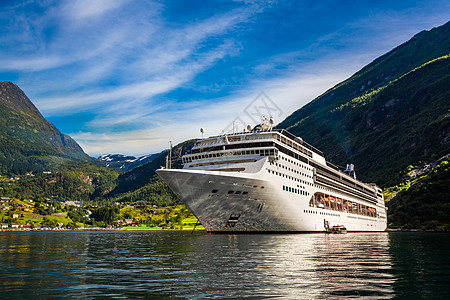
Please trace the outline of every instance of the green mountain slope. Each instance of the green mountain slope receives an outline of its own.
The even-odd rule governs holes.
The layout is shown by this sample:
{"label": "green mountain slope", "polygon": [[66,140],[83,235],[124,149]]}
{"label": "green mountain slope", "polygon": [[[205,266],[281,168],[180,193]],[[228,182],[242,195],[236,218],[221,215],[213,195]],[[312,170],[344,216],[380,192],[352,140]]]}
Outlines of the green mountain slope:
{"label": "green mountain slope", "polygon": [[404,181],[398,185],[385,190],[384,194],[387,200],[388,212],[388,217],[391,227],[401,227],[411,229],[421,228],[422,229],[443,229],[450,230],[450,161],[448,155],[434,163],[423,166],[419,168],[410,167]]}
{"label": "green mountain slope", "polygon": [[[178,201],[163,182],[155,175],[155,170],[164,165],[168,150],[148,158],[150,162],[135,168],[128,172],[122,173],[112,168],[103,167],[105,162],[92,158],[85,154],[80,146],[67,135],[60,133],[56,127],[45,119],[20,88],[9,82],[0,82],[0,176],[0,196],[23,198],[47,198],[67,200],[82,200],[86,203],[106,204],[115,201],[141,201],[161,205],[172,205]],[[191,140],[174,147],[172,153],[173,167],[181,167],[181,156],[190,150],[195,141]]]}
{"label": "green mountain slope", "polygon": [[47,121],[19,87],[10,82],[0,82],[0,196],[22,198],[51,198],[69,200],[82,200],[86,201],[98,198],[109,192],[116,186],[116,182],[119,172],[96,165],[97,160],[88,156],[82,149],[70,136],[63,134],[51,123]]}
{"label": "green mountain slope", "polygon": [[450,57],[450,21],[443,26],[417,34],[409,41],[377,59],[347,80],[336,86],[295,112],[276,127],[287,129],[323,151],[328,159],[334,163],[343,166],[349,162],[355,163],[358,177],[364,181],[376,182],[384,187],[399,183],[399,172],[409,165],[422,161],[434,160],[450,152]]}
{"label": "green mountain slope", "polygon": [[[106,197],[115,199],[115,201],[132,201],[147,200],[155,204],[162,206],[171,205],[179,202],[175,195],[170,191],[165,183],[157,176],[155,171],[162,166],[166,166],[166,158],[168,154],[167,149],[159,154],[159,156],[150,162],[135,168],[119,176],[117,187],[109,193]],[[189,153],[195,142],[195,140],[189,140],[176,145],[172,150],[172,168],[181,168],[182,164],[181,157],[187,153]]]}
{"label": "green mountain slope", "polygon": [[51,123],[44,118],[33,104],[19,87],[10,82],[0,82],[0,173],[7,173],[9,172],[17,174],[32,171],[41,171],[48,168],[48,165],[51,161],[50,156],[65,159],[74,159],[87,161],[91,159],[82,149],[70,136],[63,134]]}

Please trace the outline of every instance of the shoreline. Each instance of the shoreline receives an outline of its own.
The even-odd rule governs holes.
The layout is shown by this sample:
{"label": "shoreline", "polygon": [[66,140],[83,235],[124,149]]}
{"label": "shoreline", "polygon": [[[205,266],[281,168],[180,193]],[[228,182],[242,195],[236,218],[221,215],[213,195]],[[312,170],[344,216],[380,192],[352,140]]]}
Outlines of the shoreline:
{"label": "shoreline", "polygon": [[[140,227],[132,228],[107,228],[96,227],[92,228],[79,228],[75,229],[57,228],[26,229],[20,228],[15,228],[1,229],[0,232],[46,232],[59,231],[57,232],[66,231],[120,231],[124,232],[129,231],[145,231],[176,232],[176,231],[180,232],[184,231],[189,232],[204,232],[208,233],[207,229],[194,229],[190,228],[182,229],[173,229],[151,228],[138,228]],[[384,232],[391,233],[395,232],[410,233],[449,233],[450,231],[443,228],[430,230],[418,229],[391,229],[387,228]],[[239,234],[241,233],[250,234],[253,232],[234,232],[236,233],[229,232],[232,234]],[[363,232],[357,232],[360,233],[365,233]]]}
{"label": "shoreline", "polygon": [[26,232],[35,231],[40,232],[45,231],[192,231],[202,231],[206,232],[206,229],[201,228],[193,230],[193,228],[175,229],[165,229],[156,227],[154,228],[148,227],[144,228],[140,227],[130,228],[111,228],[94,227],[90,228],[78,228],[74,229],[60,228],[42,228],[38,229],[20,228],[13,228],[1,229],[0,232]]}

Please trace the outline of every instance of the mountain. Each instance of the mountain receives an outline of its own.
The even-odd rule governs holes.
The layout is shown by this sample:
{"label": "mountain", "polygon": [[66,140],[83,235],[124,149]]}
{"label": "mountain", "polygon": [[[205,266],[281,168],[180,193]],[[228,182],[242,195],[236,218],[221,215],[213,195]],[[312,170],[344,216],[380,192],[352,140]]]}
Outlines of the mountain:
{"label": "mountain", "polygon": [[356,164],[356,172],[362,181],[375,182],[383,187],[388,209],[388,220],[390,228],[415,228],[439,230],[450,230],[450,208],[449,201],[450,191],[448,155],[450,148],[450,22],[429,31],[422,31],[410,40],[377,59],[346,80],[332,88],[295,112],[276,127],[286,129],[322,150],[329,161],[341,167],[350,162]]}
{"label": "mountain", "polygon": [[410,40],[375,60],[348,79],[332,88],[292,114],[277,126],[288,130],[323,151],[328,159],[335,164],[342,166],[350,162],[356,164],[356,172],[362,181],[376,182],[383,187],[398,184],[401,173],[408,165],[415,165],[422,161],[432,161],[450,153],[450,21],[442,26],[428,31],[422,31]]}
{"label": "mountain", "polygon": [[402,227],[408,229],[415,229],[419,228],[427,230],[450,230],[450,155],[446,155],[435,162],[418,166],[409,166],[405,171],[402,182],[395,186],[389,188],[384,191],[388,212],[388,219],[391,227]]}
{"label": "mountain", "polygon": [[[120,175],[118,179],[117,186],[105,197],[115,199],[115,201],[135,201],[145,199],[149,199],[159,205],[171,205],[178,202],[174,194],[170,191],[165,183],[157,176],[155,171],[162,166],[166,166],[166,159],[168,155],[168,150],[165,150],[150,162],[146,163]],[[181,168],[182,164],[181,157],[190,152],[196,140],[192,139],[181,143],[173,147],[172,152],[172,168]]]}
{"label": "mountain", "polygon": [[47,169],[50,156],[58,158],[62,160],[67,159],[74,159],[88,162],[90,158],[74,140],[70,136],[63,134],[51,123],[44,118],[23,91],[16,85],[10,82],[0,82],[0,173],[7,173],[9,172],[17,174],[32,171],[41,171]]}
{"label": "mountain", "polygon": [[[172,205],[178,201],[163,182],[155,174],[155,170],[164,165],[168,151],[139,157],[128,156],[117,154],[100,156],[97,160],[85,154],[81,147],[67,135],[63,134],[51,123],[44,118],[23,91],[13,83],[7,82],[0,82],[0,176],[0,196],[19,198],[73,200],[82,200],[86,203],[103,205],[115,201],[143,201],[159,205]],[[188,141],[174,147],[172,151],[172,161],[174,167],[181,167],[181,155],[191,150],[194,141]],[[115,169],[128,172],[121,173]]]}
{"label": "mountain", "polygon": [[94,158],[89,157],[82,149],[70,136],[63,134],[51,123],[45,119],[21,89],[16,85],[10,82],[0,82],[0,195],[8,197],[41,199],[46,198],[87,201],[101,197],[112,190],[116,185],[119,172],[99,166]]}
{"label": "mountain", "polygon": [[144,164],[150,162],[157,157],[160,153],[150,154],[138,157],[131,156],[119,154],[107,154],[99,156],[97,159],[102,162],[105,166],[109,168],[113,168],[117,170],[125,172],[130,170],[136,167]]}

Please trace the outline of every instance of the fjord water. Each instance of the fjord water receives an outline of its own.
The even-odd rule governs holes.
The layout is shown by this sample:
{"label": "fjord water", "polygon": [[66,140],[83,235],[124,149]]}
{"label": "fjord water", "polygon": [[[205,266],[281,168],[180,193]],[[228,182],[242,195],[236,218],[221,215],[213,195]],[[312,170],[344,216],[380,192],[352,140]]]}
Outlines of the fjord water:
{"label": "fjord water", "polygon": [[98,297],[117,298],[147,298],[156,299],[179,298],[246,298],[332,299],[367,296],[374,299],[432,299],[447,298],[450,294],[450,234],[414,233],[352,233],[341,235],[307,234],[271,235],[207,235],[203,233],[173,232],[140,232],[101,231],[97,232],[0,232],[0,298],[17,299],[27,299],[60,297],[89,299]]}

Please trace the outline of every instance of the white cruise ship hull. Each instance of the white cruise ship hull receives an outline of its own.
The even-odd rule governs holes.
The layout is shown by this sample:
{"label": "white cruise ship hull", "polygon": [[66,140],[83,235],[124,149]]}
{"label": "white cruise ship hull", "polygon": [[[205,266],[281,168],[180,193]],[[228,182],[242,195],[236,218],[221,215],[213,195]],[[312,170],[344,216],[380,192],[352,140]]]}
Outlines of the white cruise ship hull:
{"label": "white cruise ship hull", "polygon": [[267,174],[264,169],[254,173],[243,173],[200,170],[170,169],[161,169],[156,172],[168,185],[198,219],[208,232],[325,232],[324,222],[328,221],[329,225],[344,225],[348,231],[384,231],[386,227],[386,220],[375,217],[366,216],[309,206],[311,195],[318,191],[312,184],[305,187],[304,195],[290,193],[283,188],[283,181],[274,175]]}

